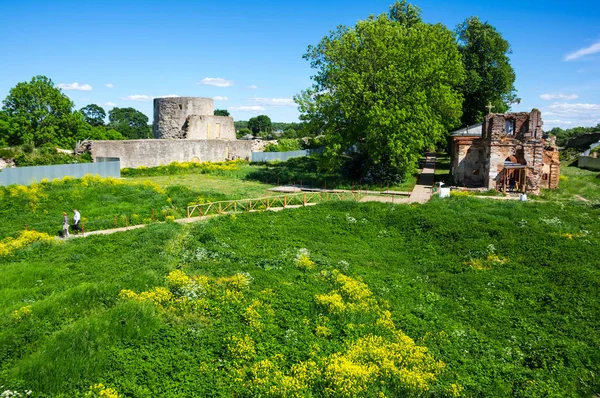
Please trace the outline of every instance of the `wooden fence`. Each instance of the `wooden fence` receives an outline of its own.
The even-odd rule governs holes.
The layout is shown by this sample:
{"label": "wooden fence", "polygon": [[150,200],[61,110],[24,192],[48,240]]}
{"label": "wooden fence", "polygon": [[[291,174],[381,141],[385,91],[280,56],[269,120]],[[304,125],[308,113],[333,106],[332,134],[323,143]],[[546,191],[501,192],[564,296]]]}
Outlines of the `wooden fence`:
{"label": "wooden fence", "polygon": [[358,191],[350,191],[334,190],[324,191],[314,192],[304,192],[296,193],[252,199],[231,200],[192,205],[187,207],[187,217],[198,216],[205,216],[232,213],[266,210],[274,208],[284,208],[292,206],[304,206],[316,204],[328,200],[352,200],[359,201],[362,196],[364,196],[364,192]]}

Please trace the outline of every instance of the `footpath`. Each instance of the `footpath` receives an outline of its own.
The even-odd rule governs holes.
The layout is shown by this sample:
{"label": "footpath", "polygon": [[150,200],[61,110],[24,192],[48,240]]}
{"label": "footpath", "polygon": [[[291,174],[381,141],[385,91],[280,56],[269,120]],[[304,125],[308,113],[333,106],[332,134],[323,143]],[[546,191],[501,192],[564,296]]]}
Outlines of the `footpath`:
{"label": "footpath", "polygon": [[[417,183],[408,196],[398,197],[400,193],[406,196],[407,192],[383,191],[386,196],[378,195],[369,195],[368,193],[359,200],[361,202],[373,202],[371,201],[399,204],[406,203],[425,203],[431,199],[434,180],[436,158],[435,153],[427,153],[424,165]],[[141,224],[132,226],[101,230],[86,232],[83,234],[71,235],[66,239],[80,238],[95,235],[106,235],[118,232],[122,232],[146,227],[148,224]],[[215,215],[203,216],[175,219],[174,223],[184,224],[202,221],[219,215]],[[305,205],[289,205],[285,207],[272,207],[265,211],[279,211],[286,209],[315,205],[315,203],[308,203]],[[291,188],[287,187],[278,187],[279,191],[284,192],[288,189],[292,189],[296,192],[296,187]],[[252,210],[250,212],[264,211],[266,210]],[[57,237],[57,240],[65,240],[65,238]]]}
{"label": "footpath", "polygon": [[396,203],[425,203],[431,199],[434,182],[436,159],[435,153],[427,153],[424,165],[422,169],[417,183],[406,199],[406,197],[382,196],[368,195],[361,198],[361,202],[375,201],[379,202]]}

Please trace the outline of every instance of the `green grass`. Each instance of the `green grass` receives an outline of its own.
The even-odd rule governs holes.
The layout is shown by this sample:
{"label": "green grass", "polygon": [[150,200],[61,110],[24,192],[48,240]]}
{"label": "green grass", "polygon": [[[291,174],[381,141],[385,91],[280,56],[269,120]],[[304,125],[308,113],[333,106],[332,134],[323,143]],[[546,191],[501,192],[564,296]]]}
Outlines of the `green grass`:
{"label": "green grass", "polygon": [[[311,359],[323,368],[334,353],[347,353],[350,344],[371,333],[391,340],[391,332],[375,325],[375,310],[339,315],[318,304],[315,297],[336,288],[327,277],[335,268],[356,280],[364,281],[382,309],[388,306],[395,326],[427,349],[435,359],[446,363],[425,394],[397,383],[370,383],[366,397],[383,390],[388,396],[449,396],[453,384],[460,385],[466,396],[504,397],[591,396],[600,390],[600,317],[599,208],[581,203],[530,203],[484,201],[466,198],[453,198],[415,205],[339,202],[292,210],[225,216],[194,225],[156,224],[144,229],[53,244],[38,243],[0,260],[0,385],[15,390],[32,389],[37,396],[67,397],[80,396],[98,381],[129,397],[259,396],[261,380],[276,389],[285,385],[278,373],[291,374],[290,365]],[[168,311],[153,303],[118,299],[119,291],[126,288],[138,293],[168,284],[163,277],[176,268],[189,274],[218,278],[246,271],[253,279],[248,289],[241,289],[241,302],[220,301],[207,294],[207,306]],[[231,352],[231,336],[246,336],[254,341],[255,351],[247,356]],[[303,395],[319,397],[333,384],[323,372]],[[305,271],[294,264],[300,248],[307,249],[316,268]],[[248,306],[259,299],[260,331],[248,321]],[[251,368],[266,360],[275,365],[265,375]],[[30,304],[32,313],[17,321],[12,312]],[[331,334],[320,338],[314,330],[324,324]]]}
{"label": "green grass", "polygon": [[555,190],[542,190],[540,197],[542,199],[557,201],[570,200],[580,200],[576,195],[584,198],[592,202],[600,203],[600,178],[597,178],[600,172],[582,169],[572,166],[561,166],[561,175],[559,183],[559,188]]}

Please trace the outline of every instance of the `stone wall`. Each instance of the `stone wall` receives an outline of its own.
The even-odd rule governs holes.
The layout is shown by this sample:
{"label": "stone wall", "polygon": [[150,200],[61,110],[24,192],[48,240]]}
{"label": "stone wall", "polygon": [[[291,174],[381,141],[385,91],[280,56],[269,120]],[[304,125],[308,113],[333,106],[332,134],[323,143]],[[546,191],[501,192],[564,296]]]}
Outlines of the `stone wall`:
{"label": "stone wall", "polygon": [[100,157],[120,158],[121,168],[130,168],[143,166],[152,167],[168,164],[172,162],[188,162],[192,161],[205,162],[217,162],[241,158],[250,161],[252,151],[259,145],[253,141],[246,141],[238,140],[234,141],[216,140],[128,140],[124,141],[91,141],[91,153],[94,161]]}
{"label": "stone wall", "polygon": [[236,137],[233,118],[221,116],[215,116],[189,115],[186,121],[185,130],[185,138],[189,140],[200,139],[207,139],[236,140]]}
{"label": "stone wall", "polygon": [[165,139],[185,139],[185,131],[184,127],[189,115],[203,115],[212,116],[214,113],[214,101],[210,98],[186,97],[169,97],[167,98],[158,98],[154,99],[154,121],[153,128],[154,138]]}
{"label": "stone wall", "polygon": [[455,184],[460,186],[475,187],[482,186],[485,166],[485,151],[484,142],[481,138],[467,137],[454,137],[453,141],[452,168],[452,173]]}
{"label": "stone wall", "polygon": [[[490,189],[498,189],[504,177],[505,161],[509,159],[513,162],[524,166],[527,179],[527,191],[538,193],[543,172],[543,160],[542,123],[541,114],[537,109],[529,113],[525,112],[501,114],[491,114],[486,116],[483,127],[488,163],[484,180],[484,185]],[[507,130],[507,123],[512,123],[513,131]]]}

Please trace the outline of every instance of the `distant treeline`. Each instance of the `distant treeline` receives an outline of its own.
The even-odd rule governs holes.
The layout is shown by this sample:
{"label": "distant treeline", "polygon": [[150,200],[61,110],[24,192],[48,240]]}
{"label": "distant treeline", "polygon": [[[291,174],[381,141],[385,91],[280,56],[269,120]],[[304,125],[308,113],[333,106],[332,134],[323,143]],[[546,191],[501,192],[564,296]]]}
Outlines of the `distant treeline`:
{"label": "distant treeline", "polygon": [[573,138],[586,134],[600,132],[600,122],[594,127],[576,127],[564,130],[558,127],[552,129],[547,133],[550,135],[556,136],[556,141],[558,146],[562,147],[566,146],[568,141]]}

